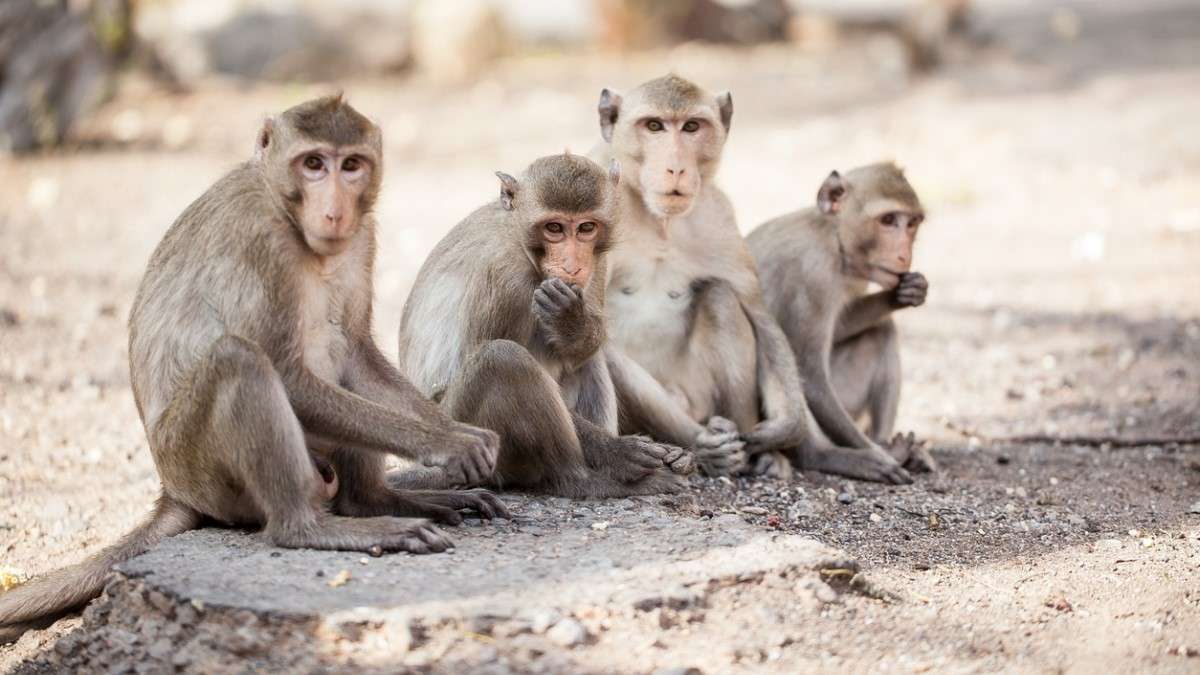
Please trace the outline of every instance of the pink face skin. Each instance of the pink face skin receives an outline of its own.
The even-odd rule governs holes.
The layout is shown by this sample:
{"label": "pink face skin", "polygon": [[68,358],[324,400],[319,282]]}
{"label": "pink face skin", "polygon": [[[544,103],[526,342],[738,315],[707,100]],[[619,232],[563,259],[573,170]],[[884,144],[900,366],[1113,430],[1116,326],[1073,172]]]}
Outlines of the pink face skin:
{"label": "pink face skin", "polygon": [[694,109],[680,116],[647,116],[638,118],[634,126],[642,152],[643,161],[637,174],[647,208],[657,216],[663,218],[682,215],[690,211],[703,179],[701,167],[711,159],[707,154],[714,145],[720,146],[719,123],[708,109]]}
{"label": "pink face skin", "polygon": [[333,256],[344,251],[360,227],[362,214],[359,201],[369,184],[374,167],[357,148],[337,148],[317,146],[296,154],[292,162],[293,170],[300,180],[303,197],[298,216],[307,246],[319,256]]}
{"label": "pink face skin", "polygon": [[912,263],[912,250],[918,228],[924,217],[922,213],[899,209],[888,209],[880,211],[876,209],[877,213],[873,218],[876,225],[876,243],[868,261],[868,279],[887,289],[895,288],[899,283],[902,275],[910,271]]}
{"label": "pink face skin", "polygon": [[539,227],[545,253],[541,263],[542,274],[547,278],[554,277],[581,288],[586,288],[594,270],[595,260],[595,247],[604,232],[604,224],[592,216],[574,216],[550,216]]}

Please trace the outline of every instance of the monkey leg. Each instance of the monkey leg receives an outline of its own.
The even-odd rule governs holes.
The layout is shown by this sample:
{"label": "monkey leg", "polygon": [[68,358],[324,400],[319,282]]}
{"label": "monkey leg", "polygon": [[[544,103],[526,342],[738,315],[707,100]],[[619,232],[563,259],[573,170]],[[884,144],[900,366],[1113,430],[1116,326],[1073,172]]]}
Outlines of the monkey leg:
{"label": "monkey leg", "polygon": [[507,340],[494,340],[483,345],[464,365],[446,391],[443,404],[453,419],[496,431],[502,440],[493,481],[496,486],[529,489],[576,497],[622,496],[666,491],[679,483],[667,468],[627,484],[589,467],[575,423],[556,383],[523,346]]}
{"label": "monkey leg", "polygon": [[692,320],[688,349],[692,364],[701,367],[709,376],[709,383],[696,382],[701,388],[687,388],[686,393],[692,404],[696,420],[704,424],[713,414],[729,419],[743,431],[750,429],[759,422],[757,379],[757,362],[754,330],[732,285],[724,279],[706,278],[693,282]]}
{"label": "monkey leg", "polygon": [[838,398],[852,418],[861,419],[865,414],[870,418],[869,437],[878,443],[886,444],[893,434],[900,395],[901,375],[898,335],[893,321],[888,320],[875,327],[866,330],[834,346],[830,358],[831,383]]}
{"label": "monkey leg", "polygon": [[340,488],[333,500],[333,512],[339,515],[355,517],[392,516],[422,517],[453,525],[461,524],[463,517],[459,510],[471,511],[485,518],[510,517],[507,509],[503,502],[491,492],[482,489],[462,490],[394,490],[385,483],[385,457],[377,453],[356,449],[338,449],[332,453],[332,462],[341,478]]}
{"label": "monkey leg", "polygon": [[332,516],[324,510],[325,484],[311,458],[300,424],[291,407],[283,383],[266,353],[256,344],[236,336],[219,337],[179,390],[148,436],[166,494],[197,511],[224,522],[262,525],[265,538],[281,547],[367,551],[398,550],[420,553],[445,550],[452,544],[426,520],[387,517],[351,518]]}

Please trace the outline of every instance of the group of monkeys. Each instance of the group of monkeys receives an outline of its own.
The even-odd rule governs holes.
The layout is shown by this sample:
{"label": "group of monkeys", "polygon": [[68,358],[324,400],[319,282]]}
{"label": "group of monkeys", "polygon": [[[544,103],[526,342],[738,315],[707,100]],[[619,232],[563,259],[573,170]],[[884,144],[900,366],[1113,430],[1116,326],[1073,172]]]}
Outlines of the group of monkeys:
{"label": "group of monkeys", "polygon": [[[899,484],[912,481],[907,470],[933,469],[933,461],[911,434],[892,437],[900,387],[900,363],[892,311],[924,303],[928,282],[909,269],[923,207],[902,172],[889,162],[828,175],[813,206],[767,222],[742,239],[728,197],[712,183],[734,113],[731,94],[713,95],[681,77],[668,74],[621,95],[605,88],[598,104],[602,142],[588,157],[566,153],[537,159],[518,177],[499,172],[500,196],[471,213],[448,233],[425,261],[405,306],[399,332],[399,369],[390,363],[373,339],[372,314],[376,221],[372,214],[382,179],[381,131],[338,95],[308,101],[267,120],[256,137],[254,157],[216,182],[177,218],[151,257],[130,315],[129,359],[133,392],[163,488],[152,516],[120,541],[89,560],[0,594],[0,643],[72,610],[99,594],[109,569],[163,539],[209,522],[255,526],[277,547],[434,553],[452,544],[431,522],[458,524],[466,510],[485,518],[508,516],[505,504],[483,486],[587,498],[677,491],[696,468],[710,476],[750,471],[788,477],[794,467]],[[387,457],[406,459],[403,469],[386,472]]]}

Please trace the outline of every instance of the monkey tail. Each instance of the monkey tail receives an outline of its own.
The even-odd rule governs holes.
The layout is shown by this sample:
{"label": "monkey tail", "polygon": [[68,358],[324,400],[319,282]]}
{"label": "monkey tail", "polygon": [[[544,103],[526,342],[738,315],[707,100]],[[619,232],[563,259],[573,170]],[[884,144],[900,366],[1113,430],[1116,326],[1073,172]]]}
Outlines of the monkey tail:
{"label": "monkey tail", "polygon": [[163,539],[196,528],[200,519],[200,514],[162,494],[158,499],[154,511],[144,522],[128,533],[120,540],[87,560],[23,584],[0,595],[0,644],[11,643],[27,630],[45,626],[60,617],[83,606],[102,592],[106,577],[113,566],[141,554]]}

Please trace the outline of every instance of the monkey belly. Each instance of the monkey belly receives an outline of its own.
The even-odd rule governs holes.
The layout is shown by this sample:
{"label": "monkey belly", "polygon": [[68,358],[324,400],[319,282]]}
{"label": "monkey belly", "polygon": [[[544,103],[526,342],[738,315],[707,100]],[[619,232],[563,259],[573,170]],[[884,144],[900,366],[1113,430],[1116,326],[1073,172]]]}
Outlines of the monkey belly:
{"label": "monkey belly", "polygon": [[633,283],[611,286],[608,295],[609,334],[611,340],[658,381],[693,419],[702,423],[715,414],[732,419],[741,428],[751,429],[759,420],[757,411],[756,344],[752,327],[733,297],[714,301],[732,303],[732,307],[720,308],[730,319],[718,322],[699,320],[691,278],[664,272],[640,287]]}

